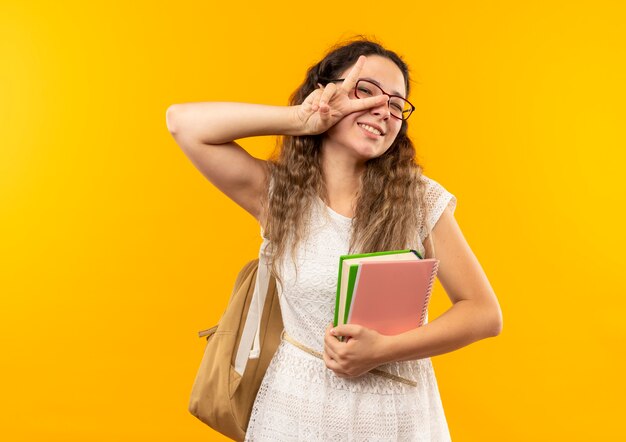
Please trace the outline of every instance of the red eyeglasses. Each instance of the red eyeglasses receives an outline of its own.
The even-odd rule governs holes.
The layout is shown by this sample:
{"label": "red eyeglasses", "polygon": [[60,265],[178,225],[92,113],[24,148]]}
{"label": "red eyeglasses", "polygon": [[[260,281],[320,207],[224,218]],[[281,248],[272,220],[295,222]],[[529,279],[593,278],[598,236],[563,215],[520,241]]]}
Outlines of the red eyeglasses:
{"label": "red eyeglasses", "polygon": [[[376,96],[385,95],[389,98],[388,103],[390,114],[394,118],[406,121],[415,109],[415,106],[411,104],[408,100],[400,96],[386,93],[380,86],[368,80],[361,79],[357,81],[354,91],[357,99],[366,98]],[[329,81],[334,83],[343,81],[346,79],[339,79]]]}

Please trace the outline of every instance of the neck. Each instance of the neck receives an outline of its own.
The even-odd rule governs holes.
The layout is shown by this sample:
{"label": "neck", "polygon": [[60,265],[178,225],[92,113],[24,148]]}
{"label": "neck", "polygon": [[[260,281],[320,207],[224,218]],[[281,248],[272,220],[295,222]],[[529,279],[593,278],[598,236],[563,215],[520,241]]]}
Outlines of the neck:
{"label": "neck", "polygon": [[353,156],[349,155],[341,146],[335,146],[328,143],[324,143],[321,150],[321,165],[329,201],[328,202],[331,206],[340,207],[352,207],[357,192],[360,186],[361,176],[365,169],[365,163],[359,161]]}

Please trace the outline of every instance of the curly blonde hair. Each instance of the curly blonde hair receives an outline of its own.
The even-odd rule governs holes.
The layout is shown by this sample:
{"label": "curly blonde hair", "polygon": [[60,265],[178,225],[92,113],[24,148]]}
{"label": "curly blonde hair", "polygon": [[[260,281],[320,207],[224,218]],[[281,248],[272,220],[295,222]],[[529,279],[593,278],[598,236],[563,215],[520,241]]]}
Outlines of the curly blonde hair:
{"label": "curly blonde hair", "polygon": [[[407,135],[407,122],[403,121],[398,135],[388,150],[383,155],[366,161],[356,198],[355,214],[353,219],[349,253],[364,253],[376,251],[405,249],[411,246],[419,236],[419,225],[429,219],[426,215],[425,192],[426,184],[422,177],[422,167],[416,162],[414,145]],[[265,192],[263,203],[266,215],[265,236],[270,239],[271,271],[279,283],[277,264],[286,252],[289,244],[292,257],[298,244],[306,235],[306,221],[311,214],[312,205],[317,197],[328,204],[327,191],[322,172],[321,153],[323,134],[311,136],[284,136],[279,139],[276,150],[268,161],[268,177],[272,184],[272,191]],[[385,57],[394,62],[404,75],[407,96],[409,92],[409,80],[408,67],[398,55],[375,42],[362,38],[332,48],[324,58],[308,70],[304,82],[290,97],[289,105],[299,105],[319,84],[337,78],[341,73],[354,64],[361,55],[377,55]],[[434,250],[431,236],[430,247]]]}

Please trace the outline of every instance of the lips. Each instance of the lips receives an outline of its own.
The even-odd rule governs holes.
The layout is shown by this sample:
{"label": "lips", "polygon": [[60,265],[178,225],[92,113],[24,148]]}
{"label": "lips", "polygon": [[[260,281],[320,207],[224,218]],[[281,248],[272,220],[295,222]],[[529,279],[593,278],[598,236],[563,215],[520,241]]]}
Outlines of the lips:
{"label": "lips", "polygon": [[381,127],[373,123],[359,122],[357,122],[358,125],[365,130],[373,134],[379,136],[381,136],[386,135],[385,134]]}

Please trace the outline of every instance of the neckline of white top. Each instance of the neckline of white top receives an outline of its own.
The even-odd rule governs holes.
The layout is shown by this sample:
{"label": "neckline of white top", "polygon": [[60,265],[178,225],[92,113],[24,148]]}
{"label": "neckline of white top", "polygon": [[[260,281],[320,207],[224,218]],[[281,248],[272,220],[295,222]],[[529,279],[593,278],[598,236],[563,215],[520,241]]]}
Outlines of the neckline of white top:
{"label": "neckline of white top", "polygon": [[353,218],[348,217],[338,213],[331,208],[327,205],[325,203],[318,195],[317,199],[320,204],[327,209],[331,216],[342,221],[351,222],[352,222]]}

